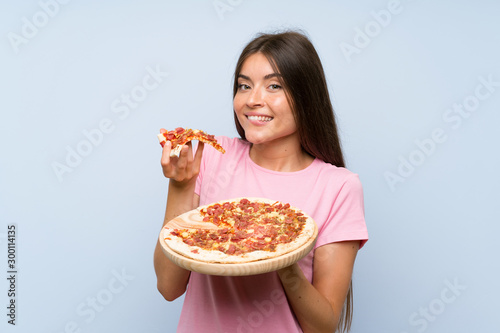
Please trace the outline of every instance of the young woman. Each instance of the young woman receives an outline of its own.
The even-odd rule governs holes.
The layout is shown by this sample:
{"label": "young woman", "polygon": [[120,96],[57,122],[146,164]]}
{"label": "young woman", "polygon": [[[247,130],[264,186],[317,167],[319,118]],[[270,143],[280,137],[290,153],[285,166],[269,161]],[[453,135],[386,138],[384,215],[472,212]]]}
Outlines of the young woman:
{"label": "young woman", "polygon": [[321,62],[312,44],[304,35],[294,32],[262,34],[250,42],[243,51],[236,66],[234,81],[234,114],[236,127],[241,138],[217,137],[226,151],[224,155],[200,143],[194,154],[191,145],[184,146],[179,158],[169,158],[170,144],[164,146],[161,162],[165,177],[170,179],[164,224],[179,215],[200,205],[238,197],[263,197],[288,203],[300,208],[312,216],[318,225],[319,235],[314,250],[297,263],[274,272],[250,276],[234,277],[211,276],[185,270],[168,261],[157,244],[154,258],[159,290],[166,300],[173,301],[187,291],[177,332],[329,332],[349,330],[352,312],[351,276],[356,255],[368,238],[364,217],[362,188],[358,176],[345,168],[332,107]]}

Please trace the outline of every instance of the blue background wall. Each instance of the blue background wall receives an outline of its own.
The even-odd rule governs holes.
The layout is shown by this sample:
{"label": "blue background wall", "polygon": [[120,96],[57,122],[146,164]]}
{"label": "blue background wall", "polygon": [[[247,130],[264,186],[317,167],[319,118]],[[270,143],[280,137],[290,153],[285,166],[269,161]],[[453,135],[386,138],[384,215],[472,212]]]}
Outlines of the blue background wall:
{"label": "blue background wall", "polygon": [[355,313],[352,333],[472,332],[496,332],[499,292],[496,235],[500,232],[498,212],[500,92],[500,4],[495,1],[311,1],[246,1],[242,0],[170,1],[69,1],[43,0],[0,3],[0,89],[1,93],[0,148],[0,267],[8,278],[8,226],[16,225],[16,327],[7,323],[10,281],[0,278],[1,332],[174,332],[183,301],[165,302],[156,290],[152,254],[163,217],[167,186],[159,165],[161,150],[156,138],[159,128],[193,127],[218,135],[236,136],[232,118],[231,83],[233,67],[242,48],[257,32],[288,28],[304,29],[315,44],[324,64],[338,119],[349,168],[360,175],[365,190],[366,216],[371,239],[359,254],[354,273]]}

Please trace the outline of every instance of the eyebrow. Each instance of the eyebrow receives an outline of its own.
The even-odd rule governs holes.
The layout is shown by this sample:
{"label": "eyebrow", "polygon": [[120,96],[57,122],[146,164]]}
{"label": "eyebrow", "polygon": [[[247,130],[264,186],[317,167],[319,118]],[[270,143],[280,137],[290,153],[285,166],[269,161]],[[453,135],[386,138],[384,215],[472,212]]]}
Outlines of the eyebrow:
{"label": "eyebrow", "polygon": [[[277,73],[272,73],[264,76],[265,81],[266,80],[276,77],[281,78],[282,76],[281,74]],[[251,81],[250,77],[247,76],[242,74],[238,74],[238,78],[240,78]]]}

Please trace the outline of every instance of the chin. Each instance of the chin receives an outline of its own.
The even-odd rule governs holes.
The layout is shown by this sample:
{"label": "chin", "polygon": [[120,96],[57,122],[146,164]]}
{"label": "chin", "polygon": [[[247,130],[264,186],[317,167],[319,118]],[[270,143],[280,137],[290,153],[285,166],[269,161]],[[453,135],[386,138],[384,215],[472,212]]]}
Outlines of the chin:
{"label": "chin", "polygon": [[258,136],[245,134],[246,138],[247,141],[253,144],[259,144],[264,142],[267,141]]}
{"label": "chin", "polygon": [[257,136],[247,136],[246,138],[248,142],[252,143],[254,145],[260,145],[269,143],[273,142],[277,142],[276,138],[263,137]]}
{"label": "chin", "polygon": [[246,140],[251,143],[254,144],[259,144],[264,142],[265,141],[259,138],[254,137],[256,136],[246,135]]}

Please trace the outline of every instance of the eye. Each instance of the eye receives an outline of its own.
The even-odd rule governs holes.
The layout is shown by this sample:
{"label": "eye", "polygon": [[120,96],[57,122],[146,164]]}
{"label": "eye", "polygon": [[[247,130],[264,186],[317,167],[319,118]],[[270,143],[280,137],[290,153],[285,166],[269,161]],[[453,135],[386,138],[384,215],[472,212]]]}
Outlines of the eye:
{"label": "eye", "polygon": [[268,87],[272,90],[277,90],[281,89],[281,86],[277,84],[272,84]]}
{"label": "eye", "polygon": [[240,90],[244,90],[242,91],[250,89],[250,86],[249,86],[245,84],[238,84],[238,89]]}

